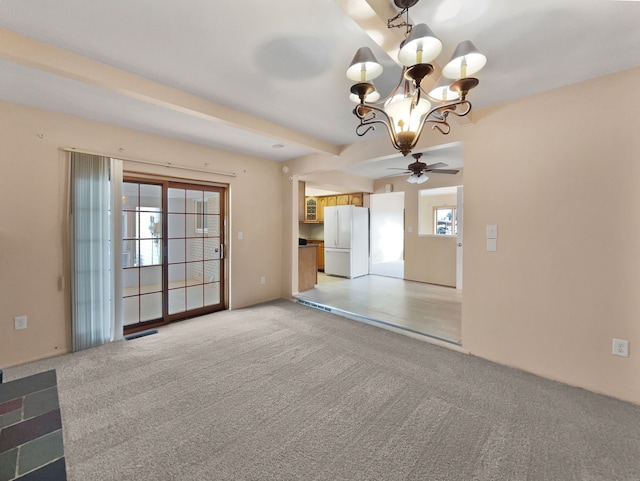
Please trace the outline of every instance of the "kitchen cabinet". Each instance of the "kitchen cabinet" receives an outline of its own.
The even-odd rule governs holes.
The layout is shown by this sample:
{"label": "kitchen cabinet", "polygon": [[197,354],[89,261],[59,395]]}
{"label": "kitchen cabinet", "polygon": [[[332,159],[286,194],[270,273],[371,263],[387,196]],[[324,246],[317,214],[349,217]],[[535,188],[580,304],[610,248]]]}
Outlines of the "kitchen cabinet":
{"label": "kitchen cabinet", "polygon": [[305,222],[318,222],[317,211],[317,197],[305,197]]}
{"label": "kitchen cabinet", "polygon": [[349,204],[352,205],[359,206],[363,206],[363,197],[362,193],[357,193],[353,194],[349,194]]}
{"label": "kitchen cabinet", "polygon": [[322,271],[324,271],[324,241],[322,240],[313,240],[309,242],[313,244],[318,244],[317,263],[317,270]]}
{"label": "kitchen cabinet", "polygon": [[328,198],[323,196],[322,197],[318,197],[317,210],[317,219],[320,223],[324,221],[324,209],[327,205]]}
{"label": "kitchen cabinet", "polygon": [[312,223],[324,223],[324,211],[325,207],[330,207],[340,205],[346,205],[363,206],[363,199],[366,194],[360,192],[358,193],[353,193],[324,196],[309,196],[304,198],[304,206],[303,210],[304,218],[301,222]]}
{"label": "kitchen cabinet", "polygon": [[341,205],[348,205],[349,203],[349,194],[344,194],[336,196],[337,200],[337,201],[336,205],[340,206]]}
{"label": "kitchen cabinet", "polygon": [[318,222],[324,222],[324,208],[327,207],[335,206],[337,201],[336,196],[318,196],[317,199],[317,218]]}
{"label": "kitchen cabinet", "polygon": [[312,289],[317,283],[317,258],[318,246],[307,244],[308,245],[298,247],[298,291],[301,292]]}

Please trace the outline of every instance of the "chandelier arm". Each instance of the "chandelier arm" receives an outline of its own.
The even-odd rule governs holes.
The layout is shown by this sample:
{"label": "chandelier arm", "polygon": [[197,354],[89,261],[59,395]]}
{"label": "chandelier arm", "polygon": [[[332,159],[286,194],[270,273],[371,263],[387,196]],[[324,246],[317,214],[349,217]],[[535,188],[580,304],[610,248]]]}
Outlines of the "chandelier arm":
{"label": "chandelier arm", "polygon": [[[382,124],[386,128],[393,145],[396,149],[401,150],[397,142],[396,136],[392,128],[390,119],[387,113],[382,109],[371,104],[363,103],[362,105],[371,110],[364,115],[360,114],[357,107],[353,111],[354,115],[360,119],[360,123],[356,128],[356,135],[363,136],[370,130],[375,129],[374,124]],[[369,127],[361,134],[359,133],[360,128],[365,126]],[[379,119],[376,114],[378,113],[382,115],[383,119]]]}
{"label": "chandelier arm", "polygon": [[[365,135],[371,130],[375,130],[375,126],[371,125],[362,121],[361,122],[360,124],[356,126],[356,134],[360,137],[364,136]],[[361,132],[361,127],[366,127],[366,129],[365,130]]]}
{"label": "chandelier arm", "polygon": [[466,110],[460,111],[458,111],[457,108],[452,109],[447,112],[451,113],[459,117],[461,117],[465,116],[470,113],[471,109],[472,111],[472,106],[470,102],[466,100],[461,100],[452,105],[456,107],[459,106],[464,106]]}
{"label": "chandelier arm", "polygon": [[[458,105],[469,103],[465,101],[457,101],[455,102],[438,106],[432,109],[425,117],[424,124],[428,123],[432,123],[432,130],[438,130],[442,135],[447,135],[451,132],[451,127],[447,120],[449,113],[455,112]],[[464,112],[456,115],[463,116],[469,113],[470,107]]]}
{"label": "chandelier arm", "polygon": [[[430,120],[428,121],[436,124],[432,126],[432,130],[438,130],[441,134],[446,135],[450,134],[451,128],[449,123],[445,120],[437,120],[433,119],[435,120]],[[436,125],[439,123],[447,127],[444,130],[440,125]]]}

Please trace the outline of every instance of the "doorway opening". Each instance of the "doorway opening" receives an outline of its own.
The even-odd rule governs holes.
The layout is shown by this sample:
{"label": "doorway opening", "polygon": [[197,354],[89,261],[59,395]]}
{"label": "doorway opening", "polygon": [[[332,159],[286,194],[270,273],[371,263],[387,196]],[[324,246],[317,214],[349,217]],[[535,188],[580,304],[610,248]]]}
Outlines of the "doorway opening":
{"label": "doorway opening", "polygon": [[404,255],[405,249],[404,228],[404,192],[397,192],[393,193],[370,194],[370,274],[404,279]]}

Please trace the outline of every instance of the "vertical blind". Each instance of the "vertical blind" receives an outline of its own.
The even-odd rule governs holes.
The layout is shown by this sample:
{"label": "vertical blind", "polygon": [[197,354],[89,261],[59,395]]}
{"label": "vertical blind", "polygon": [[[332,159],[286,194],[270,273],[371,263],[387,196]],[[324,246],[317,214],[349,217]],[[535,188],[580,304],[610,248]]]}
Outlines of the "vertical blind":
{"label": "vertical blind", "polygon": [[122,338],[122,280],[121,257],[121,216],[122,162],[108,157],[72,152],[71,157],[71,186],[72,288],[72,346],[74,352]]}

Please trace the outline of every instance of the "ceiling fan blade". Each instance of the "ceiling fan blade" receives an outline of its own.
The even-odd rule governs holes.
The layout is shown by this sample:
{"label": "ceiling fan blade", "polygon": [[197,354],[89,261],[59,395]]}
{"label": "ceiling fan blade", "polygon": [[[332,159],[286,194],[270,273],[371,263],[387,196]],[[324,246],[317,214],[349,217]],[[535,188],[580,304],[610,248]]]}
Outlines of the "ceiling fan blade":
{"label": "ceiling fan blade", "polygon": [[459,170],[451,169],[437,169],[435,170],[431,170],[429,171],[433,173],[452,174],[456,174],[460,171]]}
{"label": "ceiling fan blade", "polygon": [[412,173],[410,172],[403,172],[401,173],[394,173],[386,176],[380,177],[380,179],[384,179],[387,178],[403,176],[404,175]]}
{"label": "ceiling fan blade", "polygon": [[447,164],[440,162],[435,163],[430,165],[427,165],[425,170],[429,170],[430,171],[437,168],[442,167],[446,167],[447,165]]}
{"label": "ceiling fan blade", "polygon": [[401,170],[409,172],[411,172],[406,169],[407,168],[386,168],[389,170]]}

